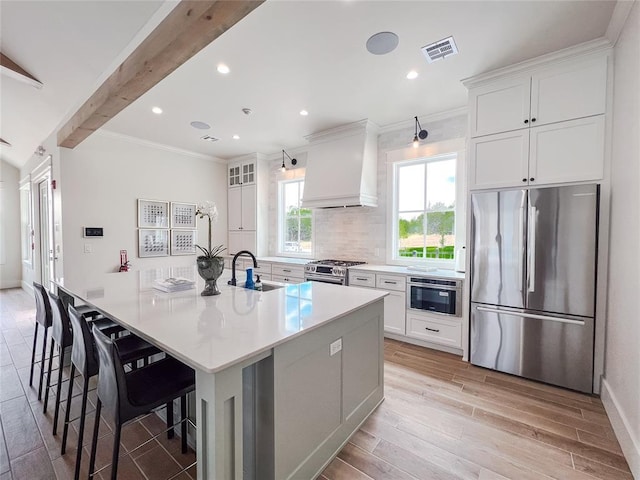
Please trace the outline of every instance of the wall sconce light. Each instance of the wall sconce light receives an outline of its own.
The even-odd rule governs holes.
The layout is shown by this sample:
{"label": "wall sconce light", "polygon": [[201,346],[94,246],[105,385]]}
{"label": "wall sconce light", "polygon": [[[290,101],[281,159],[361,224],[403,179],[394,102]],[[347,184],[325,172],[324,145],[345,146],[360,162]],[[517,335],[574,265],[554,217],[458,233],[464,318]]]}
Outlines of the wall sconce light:
{"label": "wall sconce light", "polygon": [[282,172],[286,171],[285,159],[285,155],[291,161],[291,165],[294,166],[298,163],[296,158],[292,158],[289,154],[286,153],[284,149],[282,151],[282,163],[281,170]]}
{"label": "wall sconce light", "polygon": [[[423,140],[427,138],[428,134],[427,130],[422,129],[417,116],[415,116],[415,132],[413,142],[413,146],[414,148],[418,148],[419,144],[419,140]],[[420,128],[420,130],[417,129]]]}

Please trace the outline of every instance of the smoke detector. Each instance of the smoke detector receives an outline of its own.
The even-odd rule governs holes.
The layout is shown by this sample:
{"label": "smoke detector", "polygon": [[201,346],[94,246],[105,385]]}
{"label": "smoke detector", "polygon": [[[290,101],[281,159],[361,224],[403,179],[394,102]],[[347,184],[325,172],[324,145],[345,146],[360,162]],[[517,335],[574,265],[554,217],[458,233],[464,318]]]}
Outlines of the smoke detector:
{"label": "smoke detector", "polygon": [[206,136],[201,137],[201,139],[210,142],[217,142],[219,139],[215,137],[208,135],[204,135]]}
{"label": "smoke detector", "polygon": [[449,37],[423,47],[421,49],[429,64],[442,59],[448,56],[454,55],[459,52],[452,36]]}
{"label": "smoke detector", "polygon": [[250,108],[243,108],[242,111],[244,114],[248,116],[251,115],[252,111]]}

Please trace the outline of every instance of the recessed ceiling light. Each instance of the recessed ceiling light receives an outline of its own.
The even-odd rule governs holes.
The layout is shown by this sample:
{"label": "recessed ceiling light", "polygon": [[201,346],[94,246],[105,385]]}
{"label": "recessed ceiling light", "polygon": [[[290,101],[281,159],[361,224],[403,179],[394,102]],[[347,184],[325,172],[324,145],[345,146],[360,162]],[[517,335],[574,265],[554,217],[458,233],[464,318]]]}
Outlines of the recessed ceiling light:
{"label": "recessed ceiling light", "polygon": [[369,52],[375,55],[383,55],[389,53],[395,49],[399,42],[398,36],[392,32],[380,32],[373,35],[366,41],[366,47]]}
{"label": "recessed ceiling light", "polygon": [[199,129],[207,129],[211,128],[210,125],[204,122],[200,121],[193,121],[189,124],[194,128]]}
{"label": "recessed ceiling light", "polygon": [[309,112],[308,114],[308,111],[303,109],[303,110],[300,111],[300,115],[303,116],[308,116]]}
{"label": "recessed ceiling light", "polygon": [[228,74],[230,71],[229,67],[227,65],[223,64],[219,64],[217,67],[217,71],[222,74]]}
{"label": "recessed ceiling light", "polygon": [[406,78],[411,80],[417,78],[418,76],[418,72],[414,70],[412,70],[407,73]]}
{"label": "recessed ceiling light", "polygon": [[231,137],[235,140],[241,139],[240,138],[240,136],[236,134]]}
{"label": "recessed ceiling light", "polygon": [[152,110],[153,113],[159,115],[163,113],[163,110],[159,107],[155,106],[157,107],[153,107]]}

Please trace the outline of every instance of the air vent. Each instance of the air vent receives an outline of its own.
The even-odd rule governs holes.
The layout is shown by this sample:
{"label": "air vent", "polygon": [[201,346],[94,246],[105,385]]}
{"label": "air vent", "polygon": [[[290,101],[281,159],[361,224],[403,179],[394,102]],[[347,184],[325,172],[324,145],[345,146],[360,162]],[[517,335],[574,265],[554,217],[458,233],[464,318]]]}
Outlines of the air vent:
{"label": "air vent", "polygon": [[453,38],[452,36],[421,48],[421,49],[429,64],[446,57],[457,54],[458,50]]}
{"label": "air vent", "polygon": [[218,138],[208,135],[204,135],[206,136],[201,137],[201,139],[207,141],[211,142],[215,142],[219,140]]}

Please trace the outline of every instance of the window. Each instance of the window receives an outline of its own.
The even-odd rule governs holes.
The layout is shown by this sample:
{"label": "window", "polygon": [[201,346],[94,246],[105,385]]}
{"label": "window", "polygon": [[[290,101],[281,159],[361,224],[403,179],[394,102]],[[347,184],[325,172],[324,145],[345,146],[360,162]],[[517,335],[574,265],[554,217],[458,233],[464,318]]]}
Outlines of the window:
{"label": "window", "polygon": [[405,260],[412,259],[453,261],[455,251],[456,172],[457,154],[451,153],[409,161],[394,163],[394,194],[395,198],[393,260]]}
{"label": "window", "polygon": [[279,252],[284,254],[305,255],[312,255],[312,211],[309,209],[301,208],[301,204],[304,186],[304,179],[284,181],[279,183],[280,198],[279,215],[280,219],[279,238]]}

